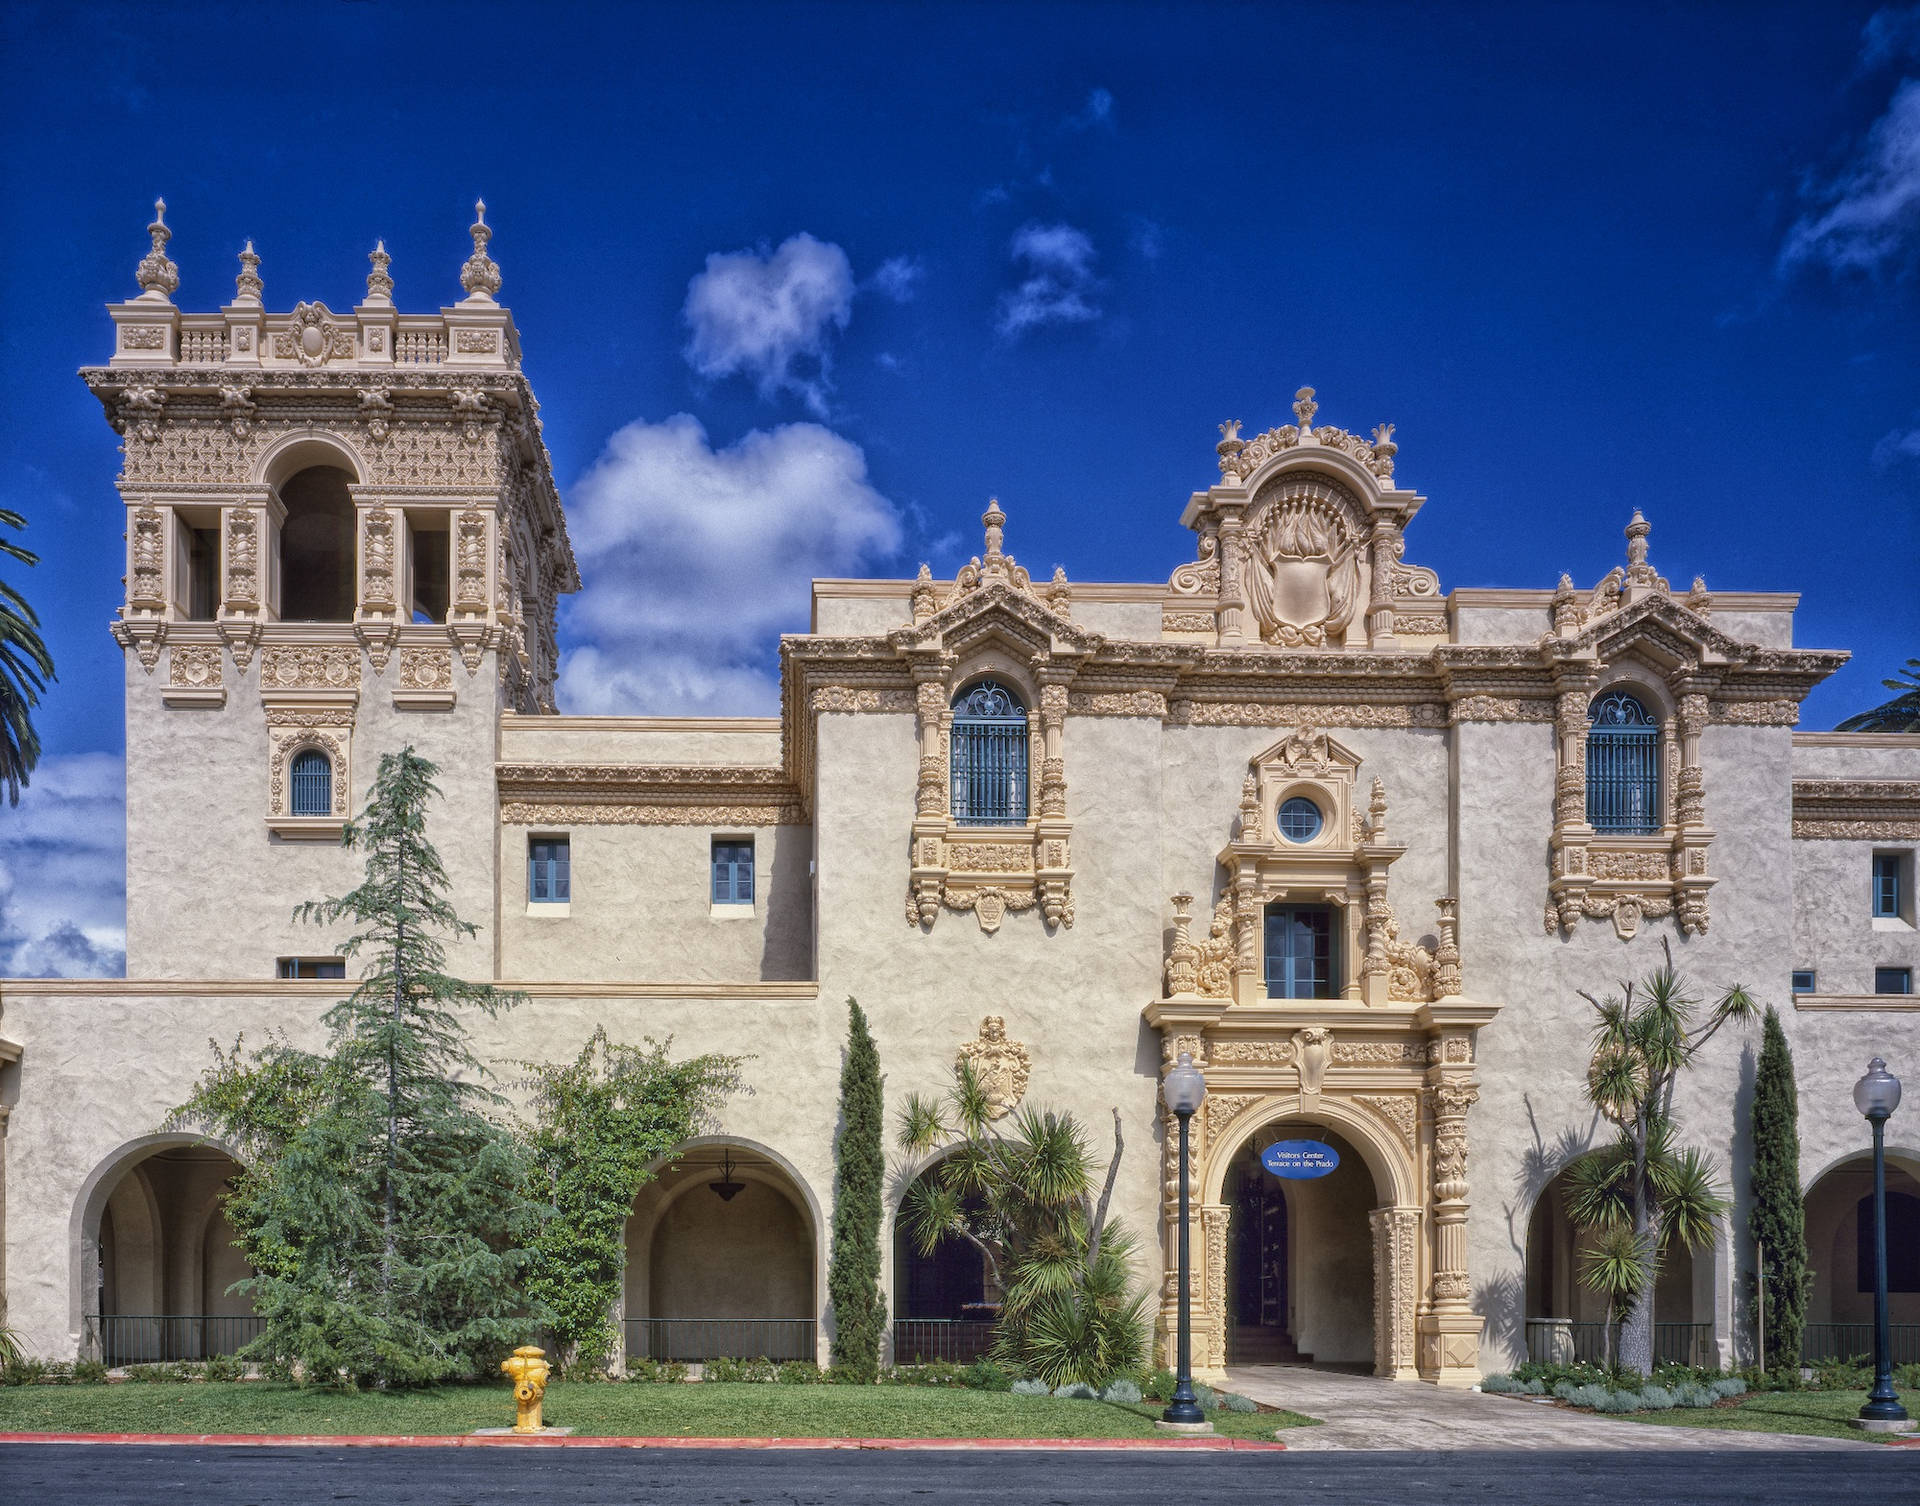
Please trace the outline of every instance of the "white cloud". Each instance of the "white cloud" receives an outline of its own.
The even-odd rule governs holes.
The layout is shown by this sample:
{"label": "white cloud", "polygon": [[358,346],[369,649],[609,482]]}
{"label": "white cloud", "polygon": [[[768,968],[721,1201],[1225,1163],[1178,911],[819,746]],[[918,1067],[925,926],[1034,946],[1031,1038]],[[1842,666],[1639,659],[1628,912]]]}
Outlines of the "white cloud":
{"label": "white cloud", "polygon": [[1067,118],[1066,125],[1072,130],[1117,129],[1114,113],[1115,100],[1113,94],[1105,88],[1097,87],[1090,91],[1087,101],[1082,110]]}
{"label": "white cloud", "polygon": [[1885,470],[1900,464],[1920,461],[1920,429],[1902,431],[1896,429],[1883,436],[1876,444],[1872,453],[1872,461],[1877,469]]}
{"label": "white cloud", "polygon": [[754,380],[764,398],[786,389],[800,396],[810,410],[824,415],[831,374],[831,333],[848,326],[856,287],[849,261],[843,249],[803,232],[791,237],[770,253],[763,249],[708,255],[705,270],[690,279],[683,315],[692,335],[684,354],[697,373],[710,379],[742,374]]}
{"label": "white cloud", "polygon": [[657,424],[635,422],[616,432],[591,470],[569,490],[569,525],[585,587],[565,609],[569,635],[579,643],[563,655],[559,692],[566,710],[589,714],[770,714],[778,708],[777,634],[807,629],[812,578],[856,573],[898,551],[903,537],[899,512],[870,484],[861,448],[820,425],[800,422],[750,434],[716,451],[698,420],[681,413]]}
{"label": "white cloud", "polygon": [[1862,67],[1869,70],[1906,57],[1920,56],[1920,5],[1901,7],[1886,7],[1874,13],[1863,28]]}
{"label": "white cloud", "polygon": [[1088,234],[1066,224],[1042,225],[1035,223],[1020,228],[1010,243],[1010,259],[1022,270],[1019,283],[1000,297],[996,326],[1002,335],[1013,339],[1028,330],[1050,324],[1092,322],[1103,312],[1090,299],[1096,285],[1092,267],[1097,254]]}
{"label": "white cloud", "polygon": [[116,755],[96,753],[46,757],[35,771],[16,808],[0,813],[0,977],[120,976],[125,967],[125,822],[123,761]]}
{"label": "white cloud", "polygon": [[1899,84],[1885,113],[1874,123],[1853,163],[1834,181],[1810,184],[1805,194],[1817,206],[1801,216],[1789,230],[1778,264],[1783,275],[1806,263],[1819,263],[1836,272],[1875,273],[1909,249],[1920,227],[1920,80],[1906,79]]}
{"label": "white cloud", "polygon": [[887,259],[875,272],[869,282],[873,288],[894,302],[903,304],[911,301],[924,274],[924,267],[914,258],[902,256]]}

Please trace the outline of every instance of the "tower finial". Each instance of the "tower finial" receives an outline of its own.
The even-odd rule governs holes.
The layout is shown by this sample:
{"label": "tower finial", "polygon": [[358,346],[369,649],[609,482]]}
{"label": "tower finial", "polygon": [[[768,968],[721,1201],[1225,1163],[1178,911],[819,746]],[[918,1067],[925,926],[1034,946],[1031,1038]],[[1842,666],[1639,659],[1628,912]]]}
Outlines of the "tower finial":
{"label": "tower finial", "polygon": [[150,294],[164,303],[179,286],[178,267],[165,255],[171,232],[164,222],[165,203],[164,198],[155,200],[155,219],[147,228],[151,238],[151,249],[141,261],[136,271],[136,279],[144,294]]}
{"label": "tower finial", "polygon": [[372,269],[366,280],[367,302],[371,305],[390,305],[394,283],[388,272],[391,257],[385,251],[383,238],[377,241],[376,248],[368,254]]}
{"label": "tower finial", "polygon": [[239,257],[241,270],[236,279],[235,303],[259,306],[262,300],[263,283],[258,274],[260,260],[249,237]]}
{"label": "tower finial", "polygon": [[499,268],[486,251],[494,231],[484,223],[485,205],[483,199],[476,199],[476,222],[470,227],[473,243],[473,253],[464,264],[461,273],[461,283],[469,296],[469,301],[492,302],[500,288],[502,280]]}
{"label": "tower finial", "polygon": [[1318,406],[1315,400],[1315,388],[1303,387],[1297,391],[1293,408],[1299,428],[1303,434],[1310,431]]}

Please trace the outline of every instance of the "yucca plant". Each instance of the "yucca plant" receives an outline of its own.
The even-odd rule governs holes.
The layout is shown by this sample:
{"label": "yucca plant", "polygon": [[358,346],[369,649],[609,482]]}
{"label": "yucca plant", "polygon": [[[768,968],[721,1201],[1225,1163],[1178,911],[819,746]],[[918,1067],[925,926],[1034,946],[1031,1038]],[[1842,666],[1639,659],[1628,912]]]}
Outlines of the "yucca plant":
{"label": "yucca plant", "polygon": [[1672,1239],[1693,1249],[1707,1242],[1730,1205],[1715,1185],[1715,1164],[1705,1153],[1675,1144],[1671,1105],[1679,1074],[1694,1064],[1705,1045],[1726,1023],[1754,1021],[1760,1009],[1742,986],[1731,986],[1702,1020],[1701,1006],[1675,968],[1670,947],[1663,939],[1663,963],[1641,982],[1624,982],[1619,993],[1603,1000],[1581,992],[1596,1014],[1586,1090],[1590,1102],[1619,1129],[1616,1141],[1569,1167],[1569,1213],[1576,1225],[1602,1235],[1584,1278],[1622,1308],[1619,1365],[1643,1377],[1651,1373],[1655,1283],[1661,1256]]}
{"label": "yucca plant", "polygon": [[[17,806],[21,787],[26,786],[42,750],[30,715],[47,683],[55,679],[55,665],[39,633],[39,619],[22,594],[4,581],[0,581],[0,782],[5,784],[9,804]],[[0,535],[0,553],[31,567],[39,562],[37,555]],[[0,507],[0,525],[17,529],[27,526],[22,514]]]}
{"label": "yucca plant", "polygon": [[913,1179],[902,1210],[916,1247],[928,1256],[945,1237],[961,1237],[981,1252],[991,1288],[1001,1301],[993,1357],[1052,1385],[1080,1382],[1098,1385],[1141,1364],[1146,1352],[1145,1296],[1132,1290],[1133,1241],[1108,1212],[1124,1147],[1120,1118],[1114,1113],[1114,1151],[1096,1191],[1096,1170],[1082,1125],[1071,1115],[1023,1107],[1003,1128],[994,1120],[992,1100],[968,1066],[961,1065],[952,1089],[938,1100],[910,1094],[899,1116],[897,1142],[909,1161],[899,1174]]}

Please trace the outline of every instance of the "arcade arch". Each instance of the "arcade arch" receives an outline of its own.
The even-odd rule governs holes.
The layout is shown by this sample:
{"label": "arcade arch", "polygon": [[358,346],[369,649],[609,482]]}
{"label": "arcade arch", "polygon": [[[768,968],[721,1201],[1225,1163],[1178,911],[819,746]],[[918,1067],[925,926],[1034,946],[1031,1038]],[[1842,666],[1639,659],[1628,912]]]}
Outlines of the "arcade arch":
{"label": "arcade arch", "polygon": [[233,1352],[258,1332],[250,1298],[230,1288],[253,1274],[223,1208],[229,1184],[242,1166],[227,1150],[190,1135],[165,1135],[136,1141],[102,1163],[85,1185],[75,1210],[76,1316],[85,1349],[114,1365],[154,1361],[195,1360]]}
{"label": "arcade arch", "polygon": [[824,1307],[819,1250],[822,1226],[817,1203],[798,1171],[767,1147],[732,1137],[704,1137],[685,1146],[679,1158],[665,1162],[639,1196],[628,1225],[624,1308],[627,1353],[680,1361],[720,1358],[817,1359],[819,1348],[819,1319]]}

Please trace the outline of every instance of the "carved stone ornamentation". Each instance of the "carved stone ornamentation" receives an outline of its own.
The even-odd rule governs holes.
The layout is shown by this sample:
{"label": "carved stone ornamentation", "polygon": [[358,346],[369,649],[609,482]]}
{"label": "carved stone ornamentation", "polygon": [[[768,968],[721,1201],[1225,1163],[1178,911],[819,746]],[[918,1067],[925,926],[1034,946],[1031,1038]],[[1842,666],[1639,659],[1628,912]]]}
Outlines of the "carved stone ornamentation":
{"label": "carved stone ornamentation", "polygon": [[296,690],[307,689],[357,690],[360,684],[361,654],[357,647],[314,645],[274,645],[262,650],[259,682],[262,689]]}
{"label": "carved stone ornamentation", "polygon": [[1324,1083],[1326,1070],[1332,1059],[1333,1032],[1330,1028],[1315,1026],[1296,1031],[1292,1037],[1294,1057],[1299,1073],[1301,1088],[1304,1093],[1319,1093]]}
{"label": "carved stone ornamentation", "polygon": [[956,1067],[968,1067],[987,1097],[990,1118],[999,1119],[1011,1112],[1024,1096],[1031,1073],[1031,1056],[1024,1043],[1007,1038],[1004,1017],[989,1014],[982,1019],[977,1037],[962,1045],[956,1058]]}
{"label": "carved stone ornamentation", "polygon": [[447,690],[452,687],[452,652],[447,648],[405,648],[400,651],[398,658],[397,686],[402,690],[427,691]]}

